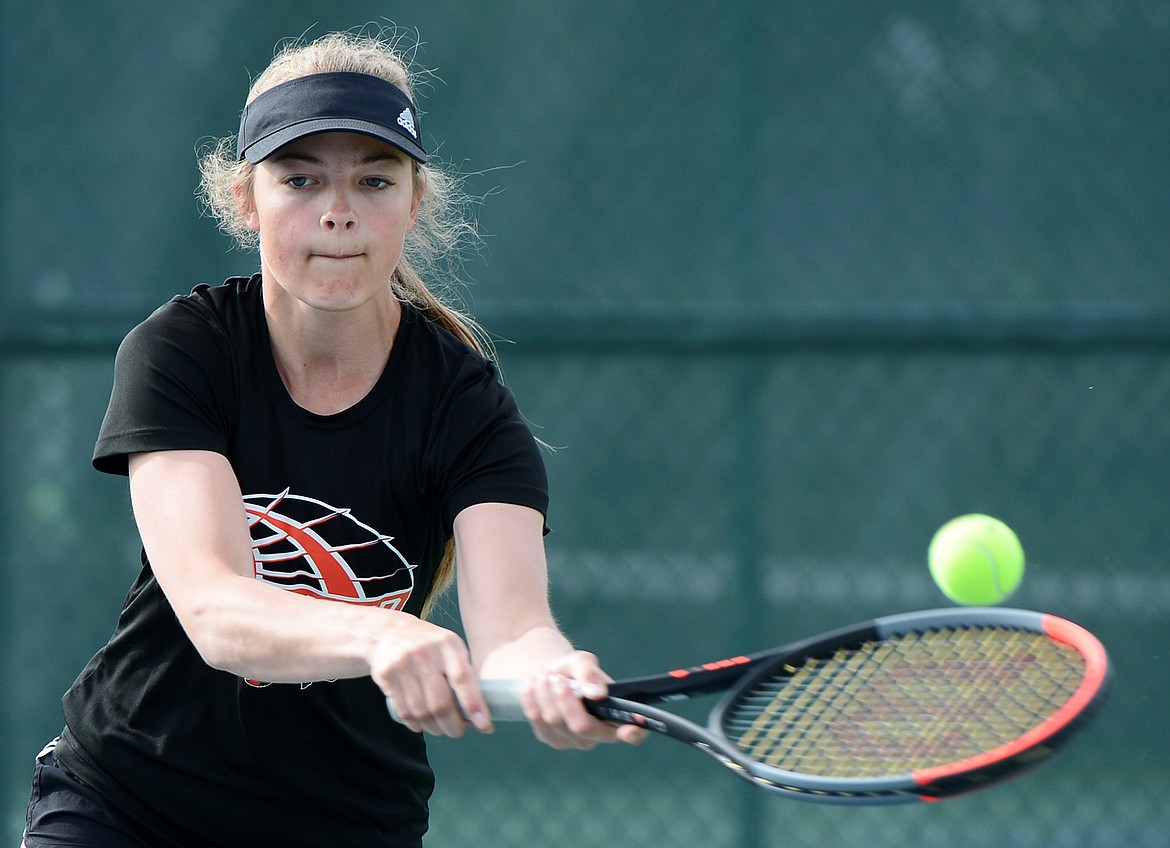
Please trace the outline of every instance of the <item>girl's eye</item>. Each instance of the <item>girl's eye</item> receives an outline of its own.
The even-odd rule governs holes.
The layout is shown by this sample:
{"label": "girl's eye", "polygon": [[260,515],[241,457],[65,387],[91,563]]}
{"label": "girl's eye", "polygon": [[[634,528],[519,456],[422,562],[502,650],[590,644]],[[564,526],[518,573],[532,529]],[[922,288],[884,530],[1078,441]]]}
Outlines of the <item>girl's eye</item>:
{"label": "girl's eye", "polygon": [[372,188],[378,189],[387,188],[393,184],[386,178],[378,176],[372,176],[364,179],[363,182],[368,186]]}
{"label": "girl's eye", "polygon": [[298,176],[294,175],[287,178],[285,183],[293,188],[304,188],[308,186],[311,181],[309,177],[305,176]]}

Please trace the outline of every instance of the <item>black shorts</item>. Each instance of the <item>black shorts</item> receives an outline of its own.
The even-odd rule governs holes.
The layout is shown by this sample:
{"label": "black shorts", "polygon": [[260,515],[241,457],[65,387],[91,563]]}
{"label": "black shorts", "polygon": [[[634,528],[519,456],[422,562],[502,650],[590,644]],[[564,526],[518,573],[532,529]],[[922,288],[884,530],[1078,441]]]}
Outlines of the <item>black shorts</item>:
{"label": "black shorts", "polygon": [[105,798],[62,766],[55,756],[56,739],[37,756],[23,843],[28,848],[150,848],[154,841],[140,834],[136,825],[107,802]]}

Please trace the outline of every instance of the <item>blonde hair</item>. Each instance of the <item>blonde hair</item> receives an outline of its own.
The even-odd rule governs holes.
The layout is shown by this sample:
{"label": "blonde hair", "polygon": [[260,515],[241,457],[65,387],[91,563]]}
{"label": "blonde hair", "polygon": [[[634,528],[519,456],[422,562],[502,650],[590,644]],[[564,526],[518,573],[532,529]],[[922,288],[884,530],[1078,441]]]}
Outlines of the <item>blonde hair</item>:
{"label": "blonde hair", "polygon": [[[492,358],[494,351],[486,334],[471,317],[435,295],[423,277],[446,280],[445,292],[457,281],[463,250],[478,243],[479,237],[474,221],[468,213],[470,199],[462,192],[459,178],[432,164],[413,162],[415,191],[423,194],[418,220],[406,239],[403,255],[389,283],[399,299],[415,306],[426,316],[483,355]],[[334,32],[310,41],[294,40],[284,45],[264,72],[251,85],[247,103],[274,86],[310,74],[334,72],[361,73],[382,78],[401,89],[414,102],[411,65],[405,53],[398,50],[399,36],[381,31],[373,34]],[[200,155],[200,196],[207,209],[217,219],[221,230],[233,237],[243,249],[258,249],[258,236],[246,225],[236,194],[250,195],[256,166],[244,160],[237,160],[235,136],[219,140]],[[447,545],[424,602],[422,618],[431,614],[436,601],[454,579],[454,540]]]}

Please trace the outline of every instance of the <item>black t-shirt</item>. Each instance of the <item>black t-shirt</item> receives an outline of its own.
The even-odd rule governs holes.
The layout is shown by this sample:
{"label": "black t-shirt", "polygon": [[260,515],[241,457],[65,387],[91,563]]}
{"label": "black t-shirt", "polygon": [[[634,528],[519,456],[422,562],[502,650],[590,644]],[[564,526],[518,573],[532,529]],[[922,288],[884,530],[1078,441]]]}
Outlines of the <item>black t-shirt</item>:
{"label": "black t-shirt", "polygon": [[[419,612],[458,512],[474,503],[507,502],[547,510],[547,479],[536,442],[491,363],[407,305],[384,373],[366,398],[341,413],[322,417],[294,404],[275,369],[262,306],[260,277],[198,288],[167,303],[127,336],[116,358],[114,388],[93,459],[98,470],[126,474],[129,453],[195,448],[225,454],[239,478],[251,531],[257,579],[323,599]],[[127,598],[115,632],[63,698],[67,728],[58,751],[60,761],[136,818],[185,848],[206,845],[417,845],[426,829],[427,801],[434,785],[422,738],[390,719],[381,693],[369,678],[271,685],[212,669],[199,658],[155,580],[144,552],[142,570]]]}

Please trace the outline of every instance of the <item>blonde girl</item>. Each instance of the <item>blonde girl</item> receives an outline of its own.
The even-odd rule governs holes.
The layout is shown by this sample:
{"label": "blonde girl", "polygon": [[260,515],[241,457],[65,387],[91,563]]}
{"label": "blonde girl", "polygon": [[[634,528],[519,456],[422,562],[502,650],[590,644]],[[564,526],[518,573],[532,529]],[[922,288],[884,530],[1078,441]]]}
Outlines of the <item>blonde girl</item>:
{"label": "blonde girl", "polygon": [[[419,845],[427,827],[427,800],[434,786],[421,735],[492,731],[478,678],[524,679],[525,712],[538,738],[561,749],[642,736],[594,721],[577,696],[602,697],[609,679],[592,654],[572,649],[549,611],[543,537],[549,495],[541,454],[469,319],[441,302],[426,285],[469,232],[450,179],[428,162],[407,64],[385,38],[337,34],[284,49],[251,88],[237,137],[204,156],[203,194],[225,230],[260,252],[260,271],[172,298],[126,337],[116,359],[114,388],[92,461],[100,471],[128,475],[143,563],[110,641],[88,664],[64,698],[65,730],[38,756],[24,844],[38,846]],[[454,578],[466,640],[424,618],[433,597]]]}

